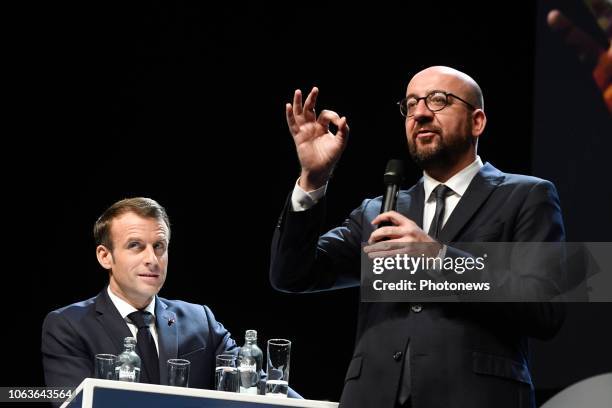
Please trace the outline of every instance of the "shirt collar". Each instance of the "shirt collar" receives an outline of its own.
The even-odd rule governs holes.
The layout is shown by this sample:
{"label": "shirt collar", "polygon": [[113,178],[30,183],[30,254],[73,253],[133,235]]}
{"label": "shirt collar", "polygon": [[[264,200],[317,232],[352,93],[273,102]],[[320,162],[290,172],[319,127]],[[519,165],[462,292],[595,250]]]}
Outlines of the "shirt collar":
{"label": "shirt collar", "polygon": [[[108,295],[115,306],[124,320],[130,320],[126,319],[129,314],[138,310],[128,303],[113,293],[109,285],[107,288]],[[155,297],[147,306],[144,311],[151,313],[155,318]]]}
{"label": "shirt collar", "polygon": [[[444,184],[453,190],[453,193],[458,195],[460,197],[464,195],[470,183],[483,165],[481,158],[477,155],[476,158],[471,164],[467,166],[447,180]],[[424,186],[426,201],[430,200],[432,191],[441,183],[430,176],[425,172],[423,172],[424,178]]]}

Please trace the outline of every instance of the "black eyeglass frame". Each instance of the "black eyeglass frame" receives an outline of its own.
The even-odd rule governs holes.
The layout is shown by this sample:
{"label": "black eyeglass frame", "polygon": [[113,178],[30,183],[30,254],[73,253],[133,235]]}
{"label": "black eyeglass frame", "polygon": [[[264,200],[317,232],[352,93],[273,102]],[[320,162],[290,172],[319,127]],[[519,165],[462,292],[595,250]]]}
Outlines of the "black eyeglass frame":
{"label": "black eyeglass frame", "polygon": [[[421,97],[409,96],[411,97],[406,97],[396,103],[399,106],[400,112],[403,117],[413,117],[415,113],[408,115],[408,109],[406,105],[408,99],[412,98],[416,99],[415,107],[419,102],[421,100],[425,100],[426,107],[432,112],[438,112],[444,109],[449,105],[448,101],[448,97],[450,96],[459,100],[464,103],[473,110],[477,109],[476,107],[462,98],[452,93],[440,90],[434,90],[425,96]],[[432,109],[429,105],[428,98],[437,93],[445,94],[446,101],[445,105],[438,109]]]}

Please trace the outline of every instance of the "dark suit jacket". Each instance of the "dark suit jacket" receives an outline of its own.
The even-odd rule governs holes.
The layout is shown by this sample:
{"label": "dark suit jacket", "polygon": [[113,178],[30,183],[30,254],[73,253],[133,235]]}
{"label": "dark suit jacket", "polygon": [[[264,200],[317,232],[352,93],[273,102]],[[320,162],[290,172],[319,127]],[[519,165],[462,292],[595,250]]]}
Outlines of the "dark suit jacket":
{"label": "dark suit jacket", "polygon": [[[546,338],[555,334],[563,320],[563,308],[551,303],[430,303],[419,305],[404,303],[360,303],[355,350],[347,371],[341,402],[345,407],[395,407],[404,363],[411,366],[411,399],[414,407],[534,407],[533,387],[528,367],[527,336]],[[367,241],[373,230],[371,222],[380,212],[381,201],[379,197],[366,200],[338,227],[319,237],[319,232],[324,222],[325,199],[305,212],[292,212],[287,205],[279,221],[273,238],[270,277],[272,285],[279,290],[291,292],[319,291],[359,285],[361,243]],[[502,173],[487,162],[474,178],[440,233],[440,242],[523,241],[527,242],[564,241],[564,230],[557,193],[550,182],[533,177]],[[422,180],[409,190],[400,192],[397,211],[421,225],[423,216],[424,191]]]}
{"label": "dark suit jacket", "polygon": [[[110,299],[105,288],[99,295],[93,298],[61,308],[48,314],[43,323],[42,338],[42,352],[46,386],[64,386],[75,387],[87,377],[94,377],[94,355],[102,353],[120,354],[124,349],[123,344],[124,338],[132,335],[127,325]],[[191,361],[189,386],[195,388],[206,388],[213,389],[214,379],[215,356],[226,351],[237,352],[236,345],[229,332],[216,320],[208,307],[175,300],[168,300],[156,296],[155,311],[159,350],[159,368],[161,384],[168,384],[167,371],[167,360],[173,358],[183,358]]]}

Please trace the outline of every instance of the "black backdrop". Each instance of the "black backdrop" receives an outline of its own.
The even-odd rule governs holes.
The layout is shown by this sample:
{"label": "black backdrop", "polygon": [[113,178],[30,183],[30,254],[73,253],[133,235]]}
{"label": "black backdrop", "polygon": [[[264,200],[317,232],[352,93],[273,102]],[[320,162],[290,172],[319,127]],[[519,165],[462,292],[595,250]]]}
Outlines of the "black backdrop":
{"label": "black backdrop", "polygon": [[[17,125],[7,134],[2,165],[5,226],[3,239],[5,276],[3,304],[7,350],[21,350],[7,355],[2,383],[6,385],[41,385],[43,381],[40,359],[40,326],[47,311],[98,294],[108,277],[96,263],[91,228],[97,216],[114,201],[127,196],[144,195],[156,199],[169,210],[173,231],[168,279],[161,296],[207,304],[241,344],[245,329],[258,329],[262,348],[269,337],[284,337],[294,340],[290,384],[308,398],[338,400],[353,346],[358,294],[356,289],[309,295],[287,295],[273,291],[268,284],[269,243],[278,214],[300,170],[284,120],[284,106],[295,88],[321,87],[319,108],[331,108],[348,117],[351,130],[349,143],[329,189],[329,226],[337,225],[365,197],[379,195],[385,162],[392,157],[406,158],[403,123],[396,106],[411,75],[432,64],[450,65],[471,74],[483,87],[489,124],[480,144],[480,157],[509,172],[533,173],[535,31],[543,16],[534,3],[511,4],[503,11],[498,4],[479,5],[406,2],[402,5],[218,5],[148,2],[137,4],[50,4],[20,12],[16,39],[15,75],[9,79],[17,91],[10,107]],[[409,168],[409,184],[421,175],[414,166]],[[571,73],[588,79],[588,72],[578,69]],[[559,39],[547,36],[545,48]],[[568,51],[560,46],[552,51],[561,55]]]}
{"label": "black backdrop", "polygon": [[[538,25],[536,31],[533,134],[532,173],[554,181],[560,194],[568,240],[576,242],[602,241],[609,242],[612,225],[612,195],[607,189],[606,179],[610,176],[610,153],[612,149],[612,121],[591,77],[574,52],[544,25]],[[612,371],[612,352],[608,345],[612,343],[612,326],[608,323],[612,314],[612,303],[568,304],[565,325],[551,342],[533,341],[533,373],[542,395],[591,376]],[[601,44],[605,44],[605,38],[582,3],[571,0],[551,2],[541,1],[537,11],[538,21],[543,21],[550,6],[555,3],[585,31],[589,33]]]}

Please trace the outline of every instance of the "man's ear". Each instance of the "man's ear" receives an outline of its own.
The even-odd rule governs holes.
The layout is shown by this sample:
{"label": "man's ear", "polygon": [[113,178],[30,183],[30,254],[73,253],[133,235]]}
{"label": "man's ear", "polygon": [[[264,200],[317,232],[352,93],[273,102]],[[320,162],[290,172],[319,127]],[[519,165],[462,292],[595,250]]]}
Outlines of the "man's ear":
{"label": "man's ear", "polygon": [[484,111],[480,109],[476,109],[472,114],[472,136],[477,139],[484,131],[487,121],[486,115]]}
{"label": "man's ear", "polygon": [[103,268],[109,270],[112,268],[113,260],[112,256],[112,252],[108,248],[103,245],[98,245],[96,249],[96,256],[98,261]]}

